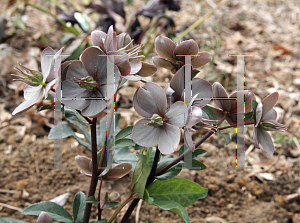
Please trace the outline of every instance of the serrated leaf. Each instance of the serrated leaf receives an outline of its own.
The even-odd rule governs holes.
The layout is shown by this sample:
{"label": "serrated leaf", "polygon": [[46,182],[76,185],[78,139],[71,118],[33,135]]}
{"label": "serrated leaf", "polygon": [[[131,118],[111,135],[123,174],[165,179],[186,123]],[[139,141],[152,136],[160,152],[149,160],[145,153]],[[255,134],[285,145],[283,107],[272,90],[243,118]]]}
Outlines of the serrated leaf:
{"label": "serrated leaf", "polygon": [[175,202],[170,201],[158,200],[154,200],[153,205],[157,206],[164,210],[169,210],[181,216],[181,217],[185,222],[186,223],[190,223],[189,219],[188,214],[184,208],[179,204]]}
{"label": "serrated leaf", "polygon": [[230,142],[230,135],[227,133],[221,133],[219,129],[216,129],[219,134],[225,139],[226,144],[227,146]]}
{"label": "serrated leaf", "polygon": [[211,107],[210,109],[207,105],[201,108],[207,115],[208,115],[211,120],[216,120],[217,118],[213,115],[213,111],[211,109]]}
{"label": "serrated leaf", "polygon": [[124,138],[132,133],[133,126],[127,126],[127,127],[123,129],[115,136],[115,137],[116,142],[117,140],[122,139]]}
{"label": "serrated leaf", "polygon": [[175,202],[179,204],[184,207],[187,207],[193,204],[199,199],[205,198],[207,194],[207,189],[202,187],[196,183],[182,178],[174,178],[169,180],[163,181],[157,180],[152,183],[147,188],[150,197],[153,197],[154,203],[159,200],[170,202]]}
{"label": "serrated leaf", "polygon": [[4,218],[0,218],[0,222],[3,223],[27,223],[24,221],[18,220],[6,217],[2,217]]}
{"label": "serrated leaf", "polygon": [[86,198],[84,202],[87,203],[95,204],[99,204],[100,202],[94,197],[96,196],[91,196],[87,198]]}
{"label": "serrated leaf", "polygon": [[156,179],[160,180],[164,181],[162,180],[167,180],[171,179],[175,177],[181,172],[183,164],[181,161],[180,163],[178,163],[174,166],[168,170],[168,171],[161,175],[156,177]]}
{"label": "serrated leaf", "polygon": [[135,146],[135,144],[133,140],[131,139],[120,139],[116,141],[115,140],[114,148],[118,148],[129,147]]}
{"label": "serrated leaf", "polygon": [[139,158],[136,165],[134,172],[132,184],[134,193],[137,193],[138,197],[142,199],[143,198],[145,186],[149,175],[151,170],[151,168],[147,163],[147,157],[144,155],[138,154],[144,157],[143,159]]}
{"label": "serrated leaf", "polygon": [[107,209],[115,206],[121,203],[117,202],[106,202],[103,208],[103,209]]}
{"label": "serrated leaf", "polygon": [[42,106],[37,109],[37,113],[43,110],[52,109],[53,111],[55,104],[53,103],[51,104],[47,104]]}
{"label": "serrated leaf", "polygon": [[85,205],[86,195],[82,192],[77,192],[75,196],[73,202],[73,216],[76,223],[81,223],[84,215],[84,212],[86,204]]}
{"label": "serrated leaf", "polygon": [[67,223],[73,223],[73,219],[71,215],[62,207],[54,202],[44,201],[45,202],[41,202],[33,204],[26,208],[24,210],[21,214],[24,215],[32,215],[39,216],[42,211],[49,213],[53,219],[53,221],[55,221]]}

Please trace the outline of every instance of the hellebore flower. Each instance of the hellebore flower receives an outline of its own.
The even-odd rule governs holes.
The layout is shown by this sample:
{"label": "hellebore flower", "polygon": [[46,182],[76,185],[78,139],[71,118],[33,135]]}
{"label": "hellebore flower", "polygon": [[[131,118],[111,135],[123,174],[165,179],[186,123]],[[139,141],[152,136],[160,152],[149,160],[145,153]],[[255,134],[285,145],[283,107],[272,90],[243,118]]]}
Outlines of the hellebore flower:
{"label": "hellebore flower", "polygon": [[270,135],[266,132],[269,131],[283,131],[287,129],[287,126],[279,123],[276,121],[277,115],[277,113],[273,108],[276,104],[278,100],[279,96],[278,92],[274,92],[268,96],[261,102],[257,105],[256,111],[254,117],[256,123],[254,128],[253,135],[254,144],[256,148],[259,148],[259,144],[262,144],[261,145],[265,151],[269,154],[273,154],[275,149]]}
{"label": "hellebore flower", "polygon": [[[104,180],[111,181],[115,181],[121,178],[126,175],[131,171],[132,165],[129,163],[122,163],[116,165],[104,174],[99,173],[98,178],[102,178]],[[83,174],[88,176],[92,176],[92,161],[91,159],[84,156],[79,156],[78,154],[75,158],[75,160],[77,165],[80,169]]]}
{"label": "hellebore flower", "polygon": [[67,67],[64,71],[66,70],[65,77],[62,78],[62,102],[69,107],[82,111],[82,115],[92,117],[96,117],[106,106],[106,102],[105,97],[107,100],[112,97],[116,90],[118,85],[118,81],[120,78],[120,74],[118,69],[115,65],[111,64],[114,69],[107,79],[107,74],[108,70],[107,63],[107,58],[103,52],[97,47],[89,47],[84,51],[80,57],[80,60],[69,61],[63,64],[62,67]]}
{"label": "hellebore flower", "polygon": [[157,70],[156,66],[140,61],[136,58],[139,58],[138,54],[143,46],[144,45],[138,45],[133,48],[133,41],[128,33],[122,33],[117,36],[113,29],[113,25],[109,29],[107,34],[102,31],[96,30],[91,33],[91,39],[94,46],[98,46],[105,54],[110,55],[114,55],[114,62],[119,69],[122,76],[127,79],[137,81],[135,80],[140,80],[144,77],[150,76],[154,74]]}
{"label": "hellebore flower", "polygon": [[[203,107],[210,102],[213,93],[212,92],[212,87],[210,83],[203,79],[199,78],[194,78],[192,81],[192,96],[198,95],[197,96],[192,104],[201,107]],[[191,65],[186,65],[182,67],[181,67],[171,80],[170,85],[171,88],[175,91],[172,95],[171,101],[173,103],[177,101],[184,101],[185,78],[185,66],[189,66]]]}
{"label": "hellebore flower", "polygon": [[134,142],[141,146],[150,147],[158,144],[158,148],[162,154],[172,154],[176,149],[180,140],[180,127],[183,127],[185,123],[185,118],[187,114],[187,106],[182,102],[175,102],[166,112],[167,106],[167,99],[165,93],[161,87],[151,82],[147,82],[144,87],[140,87],[134,94],[133,101],[134,108],[138,114],[146,118],[137,121],[132,131],[132,138]]}
{"label": "hellebore flower", "polygon": [[37,223],[52,223],[53,221],[53,220],[50,214],[46,212],[42,211],[39,216],[37,220]]}
{"label": "hellebore flower", "polygon": [[211,57],[210,53],[203,51],[204,52],[199,52],[197,43],[193,39],[189,40],[183,41],[176,45],[172,40],[166,37],[162,36],[158,36],[155,41],[155,48],[158,55],[157,57],[153,57],[153,63],[157,66],[165,68],[175,73],[185,64],[185,56],[177,56],[180,55],[193,55],[191,58],[191,64],[194,68],[198,68],[203,66],[210,61],[211,61]]}
{"label": "hellebore flower", "polygon": [[[251,111],[252,110],[251,105],[251,99],[255,100],[255,96],[254,93],[248,90],[237,91],[228,96],[228,95],[225,89],[220,83],[216,82],[213,85],[213,95],[215,99],[214,101],[218,108],[209,105],[209,107],[212,111],[214,116],[218,119],[222,119],[226,115],[225,119],[227,120],[229,124],[233,124],[232,125],[237,123],[237,107],[239,106],[243,106],[243,108],[245,104],[245,113],[247,113]],[[243,104],[239,105],[237,104],[237,100],[236,100],[238,92],[243,92],[244,94],[244,99]],[[227,100],[225,99],[230,98]]]}
{"label": "hellebore flower", "polygon": [[[42,72],[36,71],[25,67],[20,65],[25,71],[25,72],[20,69],[16,67],[16,68],[23,76],[12,74],[12,75],[16,76],[21,79],[14,79],[25,82],[27,85],[23,88],[24,93],[24,97],[26,101],[22,103],[17,107],[16,107],[12,113],[14,115],[19,114],[27,110],[40,100],[44,95],[44,99],[47,99],[48,92],[53,85],[57,82],[58,78],[58,72],[60,72],[60,66],[61,62],[60,55],[63,48],[56,53],[52,48],[48,47],[42,52],[41,59],[41,68]],[[55,75],[57,76],[55,79]]]}

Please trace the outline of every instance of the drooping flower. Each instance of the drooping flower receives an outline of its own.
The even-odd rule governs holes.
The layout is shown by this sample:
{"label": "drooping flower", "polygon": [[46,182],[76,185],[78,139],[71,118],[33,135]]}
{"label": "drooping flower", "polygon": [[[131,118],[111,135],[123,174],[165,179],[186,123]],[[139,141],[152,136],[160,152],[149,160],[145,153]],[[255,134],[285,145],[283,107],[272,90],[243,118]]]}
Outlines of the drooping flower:
{"label": "drooping flower", "polygon": [[276,104],[278,100],[279,96],[278,92],[274,92],[265,98],[262,102],[258,103],[254,117],[256,123],[254,127],[253,136],[254,143],[255,147],[259,148],[259,144],[262,146],[265,151],[269,154],[273,154],[275,149],[271,137],[267,131],[283,131],[287,129],[287,126],[279,123],[276,120],[277,116],[277,112],[273,108]]}
{"label": "drooping flower", "polygon": [[113,73],[107,74],[108,70],[107,63],[107,58],[103,52],[97,47],[89,47],[84,51],[80,57],[80,60],[69,61],[63,64],[62,67],[67,67],[62,79],[62,103],[72,108],[82,111],[82,115],[90,117],[95,117],[107,106],[107,101],[112,97],[116,90],[118,85],[118,81],[120,78],[120,74],[118,68],[113,64],[108,61]]}
{"label": "drooping flower", "polygon": [[[212,95],[212,87],[210,83],[203,79],[199,78],[193,78],[192,83],[192,97],[197,96],[192,104],[197,106],[202,107],[209,103],[211,99]],[[174,91],[174,92],[171,99],[172,103],[176,102],[177,101],[183,101],[185,100],[184,96],[185,82],[185,66],[189,66],[191,65],[186,65],[182,67],[181,67],[171,80],[170,85],[170,86]]]}
{"label": "drooping flower", "polygon": [[140,87],[135,93],[133,99],[133,104],[137,113],[145,118],[138,121],[135,125],[132,131],[132,138],[134,142],[141,146],[150,147],[158,144],[158,148],[162,154],[172,154],[176,149],[180,140],[180,127],[183,127],[185,123],[185,118],[187,114],[187,106],[182,102],[175,102],[167,111],[167,101],[165,93],[161,87],[156,84],[149,82],[147,82],[144,87]]}
{"label": "drooping flower", "polygon": [[[213,114],[217,119],[221,119],[225,117],[226,115],[226,120],[231,124],[236,124],[237,122],[237,110],[238,106],[245,106],[245,113],[251,112],[252,108],[251,107],[251,99],[255,100],[255,96],[254,93],[248,90],[237,91],[228,96],[228,95],[225,89],[220,83],[216,82],[213,85],[213,95],[215,99],[214,101],[218,108],[209,105],[210,109],[212,110]],[[243,93],[244,95],[244,101],[240,104],[238,104],[236,99],[238,93]]]}
{"label": "drooping flower", "polygon": [[162,36],[158,36],[155,41],[155,48],[158,55],[157,57],[153,57],[153,63],[157,66],[165,68],[175,73],[185,64],[185,57],[179,55],[192,55],[191,60],[191,64],[194,68],[198,68],[203,66],[210,61],[211,61],[211,57],[210,53],[204,51],[200,53],[198,49],[198,45],[193,39],[189,40],[183,41],[176,45],[172,40],[166,37]]}
{"label": "drooping flower", "polygon": [[39,216],[37,220],[37,223],[52,223],[53,221],[53,220],[50,214],[46,212],[42,211]]}
{"label": "drooping flower", "polygon": [[44,97],[46,99],[49,91],[54,84],[58,81],[58,72],[60,72],[60,66],[61,62],[60,55],[63,48],[56,53],[52,48],[48,47],[42,52],[41,59],[41,68],[42,72],[36,71],[25,67],[20,65],[23,69],[16,68],[23,76],[12,74],[20,79],[15,79],[24,82],[28,85],[23,88],[25,101],[15,108],[12,114],[15,115],[19,114],[27,110]]}
{"label": "drooping flower", "polygon": [[114,55],[114,62],[119,69],[122,76],[127,79],[135,81],[140,80],[144,77],[150,76],[154,74],[157,70],[156,66],[148,63],[142,62],[136,58],[139,58],[138,54],[143,46],[144,45],[138,45],[134,47],[132,42],[133,41],[128,33],[122,33],[117,36],[113,29],[113,25],[109,29],[107,34],[102,31],[96,30],[91,33],[91,39],[94,46],[98,46],[105,54],[110,55]]}
{"label": "drooping flower", "polygon": [[[122,163],[120,164],[114,165],[114,167],[109,170],[104,174],[100,173],[98,176],[98,178],[102,178],[104,180],[110,181],[114,181],[119,179],[126,175],[131,171],[132,165],[129,163]],[[80,156],[78,154],[75,158],[76,163],[80,169],[83,174],[88,176],[92,176],[92,161],[91,159],[84,156]]]}

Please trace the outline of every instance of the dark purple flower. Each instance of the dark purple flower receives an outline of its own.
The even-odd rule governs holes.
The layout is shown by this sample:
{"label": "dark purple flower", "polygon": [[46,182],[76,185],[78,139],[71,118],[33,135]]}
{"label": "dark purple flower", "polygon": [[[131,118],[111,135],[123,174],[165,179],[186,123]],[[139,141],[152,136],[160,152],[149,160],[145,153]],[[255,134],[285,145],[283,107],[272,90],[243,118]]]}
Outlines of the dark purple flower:
{"label": "dark purple flower", "polygon": [[82,111],[82,115],[91,117],[95,117],[107,106],[106,100],[108,100],[112,97],[116,90],[118,85],[118,81],[120,78],[120,74],[118,69],[115,65],[111,64],[114,73],[107,75],[107,58],[103,52],[97,47],[89,47],[84,51],[80,57],[80,60],[69,61],[63,64],[62,67],[67,67],[67,71],[64,75],[62,85],[62,102],[66,105],[75,109]]}
{"label": "dark purple flower", "polygon": [[[249,91],[250,90],[237,91],[228,96],[228,95],[225,89],[220,83],[216,82],[213,85],[213,95],[215,100],[214,101],[218,108],[211,106],[209,106],[211,110],[212,110],[214,115],[217,119],[221,119],[225,117],[226,115],[226,120],[231,124],[236,124],[237,122],[237,107],[239,106],[243,106],[243,108],[245,104],[245,113],[251,112],[252,108],[251,107],[251,99],[255,100],[255,96],[253,92]],[[244,99],[243,104],[239,105],[237,104],[237,100],[236,100],[238,91],[239,92],[243,92],[244,94]]]}
{"label": "dark purple flower", "polygon": [[151,82],[147,82],[144,87],[140,87],[135,93],[133,99],[133,104],[136,112],[145,118],[138,121],[135,125],[132,131],[132,140],[139,145],[149,147],[157,145],[162,154],[172,154],[176,149],[180,140],[180,127],[183,127],[185,123],[185,118],[187,114],[187,106],[182,102],[175,102],[167,111],[167,101],[165,93],[161,87]]}
{"label": "dark purple flower", "polygon": [[[114,181],[119,179],[126,175],[131,171],[132,165],[129,163],[122,163],[116,165],[107,172],[104,174],[99,174],[98,178],[102,178],[104,180],[110,181]],[[79,168],[81,169],[81,173],[88,176],[92,176],[92,161],[91,159],[84,156],[79,156],[78,154],[75,158],[76,163]]]}
{"label": "dark purple flower", "polygon": [[194,68],[198,68],[203,66],[210,61],[211,61],[211,57],[210,53],[206,52],[199,52],[197,43],[193,39],[189,40],[183,41],[176,45],[172,40],[166,37],[162,36],[158,36],[155,41],[155,48],[158,55],[157,57],[153,57],[153,63],[157,66],[165,68],[175,73],[185,64],[185,57],[180,55],[193,55],[191,58],[191,64]]}
{"label": "dark purple flower", "polygon": [[24,76],[14,75],[21,79],[15,79],[25,82],[27,85],[23,88],[24,93],[24,97],[26,101],[22,103],[17,107],[16,107],[12,113],[14,115],[20,114],[28,109],[44,97],[44,99],[47,98],[50,89],[58,80],[58,73],[60,70],[61,59],[60,56],[62,49],[57,52],[55,52],[52,48],[48,47],[42,52],[41,59],[41,68],[42,72],[36,71],[25,67],[20,65],[25,71],[25,72],[18,68],[15,68]]}
{"label": "dark purple flower", "polygon": [[155,66],[138,60],[139,57],[138,54],[140,52],[143,45],[138,45],[134,47],[131,38],[128,33],[122,33],[117,36],[113,29],[113,25],[109,29],[107,34],[102,31],[96,30],[91,33],[91,37],[93,45],[100,47],[103,52],[108,55],[114,55],[114,62],[119,69],[122,76],[127,79],[137,81],[135,80],[140,80],[144,77],[150,76],[154,74],[157,70]]}
{"label": "dark purple flower", "polygon": [[[192,81],[192,97],[197,96],[192,104],[197,106],[202,107],[209,103],[211,99],[212,95],[212,87],[210,83],[203,79],[199,78],[194,78]],[[171,99],[172,103],[176,102],[177,101],[183,101],[185,100],[184,96],[185,82],[185,68],[183,65],[177,72],[173,77],[170,82],[170,86],[174,91],[174,92]],[[189,66],[191,65],[187,65],[185,66]]]}
{"label": "dark purple flower", "polygon": [[265,151],[269,154],[273,154],[275,149],[272,141],[271,137],[267,131],[283,131],[287,129],[287,126],[279,123],[276,121],[277,115],[276,111],[273,108],[276,104],[278,100],[279,96],[278,92],[274,92],[268,96],[261,102],[257,105],[255,116],[255,122],[256,122],[253,133],[253,138],[255,147],[259,148],[259,144],[262,146]]}

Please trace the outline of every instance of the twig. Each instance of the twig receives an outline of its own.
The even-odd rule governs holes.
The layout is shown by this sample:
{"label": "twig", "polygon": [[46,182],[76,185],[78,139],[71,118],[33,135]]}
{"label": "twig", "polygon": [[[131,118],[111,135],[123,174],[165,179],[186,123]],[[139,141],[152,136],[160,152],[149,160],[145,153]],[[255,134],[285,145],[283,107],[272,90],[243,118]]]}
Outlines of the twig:
{"label": "twig", "polygon": [[201,24],[208,18],[218,9],[222,6],[226,4],[229,0],[222,0],[217,6],[207,13],[202,17],[200,18],[184,31],[174,38],[173,39],[174,43],[175,42],[179,40],[188,34],[198,26]]}
{"label": "twig", "polygon": [[0,203],[0,207],[1,206],[14,210],[21,212],[23,212],[23,209],[9,205],[2,203]]}

